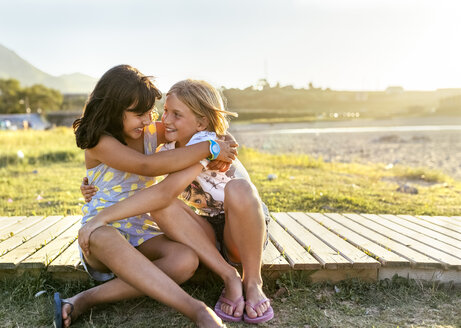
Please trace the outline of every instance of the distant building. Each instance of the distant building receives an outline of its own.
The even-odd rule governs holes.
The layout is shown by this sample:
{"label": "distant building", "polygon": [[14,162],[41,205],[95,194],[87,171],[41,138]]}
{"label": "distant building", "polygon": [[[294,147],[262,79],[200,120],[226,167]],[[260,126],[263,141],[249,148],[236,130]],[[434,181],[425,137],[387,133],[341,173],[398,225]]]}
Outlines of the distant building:
{"label": "distant building", "polygon": [[46,119],[39,114],[35,113],[29,114],[0,114],[0,129],[7,130],[16,130],[27,129],[44,130],[50,128],[51,124],[45,120]]}
{"label": "distant building", "polygon": [[401,94],[403,94],[404,90],[403,87],[399,86],[390,86],[385,90],[386,94],[396,95]]}

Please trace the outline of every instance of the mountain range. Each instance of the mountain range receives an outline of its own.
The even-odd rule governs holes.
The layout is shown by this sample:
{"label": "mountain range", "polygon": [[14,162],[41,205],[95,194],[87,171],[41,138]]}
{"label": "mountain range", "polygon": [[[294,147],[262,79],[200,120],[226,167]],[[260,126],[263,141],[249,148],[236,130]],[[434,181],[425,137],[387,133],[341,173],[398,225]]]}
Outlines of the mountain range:
{"label": "mountain range", "polygon": [[7,79],[12,78],[20,81],[21,86],[30,86],[36,84],[42,84],[50,88],[56,89],[65,94],[74,94],[81,93],[88,94],[92,90],[98,80],[90,76],[79,73],[68,74],[59,76],[54,76],[40,70],[19,56],[13,51],[0,44],[0,79]]}

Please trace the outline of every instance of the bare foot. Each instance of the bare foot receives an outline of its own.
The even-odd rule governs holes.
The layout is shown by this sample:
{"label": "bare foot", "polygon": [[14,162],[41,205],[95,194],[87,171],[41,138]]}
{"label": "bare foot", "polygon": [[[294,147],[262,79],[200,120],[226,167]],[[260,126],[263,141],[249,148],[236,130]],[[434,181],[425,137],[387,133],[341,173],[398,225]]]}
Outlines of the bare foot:
{"label": "bare foot", "polygon": [[214,311],[208,307],[206,307],[198,313],[197,314],[197,321],[196,323],[199,328],[219,328],[226,327],[222,322],[220,318],[216,315]]}
{"label": "bare foot", "polygon": [[[225,292],[224,297],[233,302],[234,302],[243,295],[241,278],[237,271],[235,271],[237,274],[224,281],[225,287]],[[235,317],[240,317],[243,315],[244,307],[244,302],[240,302],[237,306],[233,312],[232,306],[225,303],[221,303],[221,310],[225,313],[229,315],[233,315]]]}
{"label": "bare foot", "polygon": [[[244,287],[245,291],[246,301],[247,302],[253,305],[253,306],[257,304],[262,300],[266,298],[266,296],[262,290],[262,283],[247,283],[246,284],[244,280]],[[270,305],[270,301],[266,301],[261,304],[253,309],[251,306],[247,305],[245,307],[246,314],[251,318],[255,318],[261,316],[266,312]]]}

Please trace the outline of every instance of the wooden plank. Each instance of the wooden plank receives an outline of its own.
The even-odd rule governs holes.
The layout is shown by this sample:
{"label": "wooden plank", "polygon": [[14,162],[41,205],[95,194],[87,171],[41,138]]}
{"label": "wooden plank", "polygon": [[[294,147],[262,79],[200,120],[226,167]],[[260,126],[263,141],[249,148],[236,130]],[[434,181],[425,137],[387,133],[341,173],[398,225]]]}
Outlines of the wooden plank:
{"label": "wooden plank", "polygon": [[47,229],[30,239],[19,247],[16,248],[0,257],[0,269],[14,269],[18,266],[20,262],[28,257],[34,253],[59,235],[66,230],[77,221],[80,219],[76,216],[67,216],[62,219],[58,217],[60,220],[54,224],[53,224]]}
{"label": "wooden plank", "polygon": [[78,249],[78,240],[75,240],[70,246],[49,264],[46,271],[53,272],[64,272],[73,271],[79,266],[80,262],[80,255]]}
{"label": "wooden plank", "polygon": [[420,216],[420,218],[428,222],[432,223],[436,225],[459,233],[461,230],[461,222],[458,222],[454,220],[449,219],[448,217],[438,216]]}
{"label": "wooden plank", "polygon": [[290,265],[280,252],[275,247],[270,240],[269,240],[267,245],[262,255],[262,264],[263,262],[262,269],[265,270],[286,270],[290,269]]}
{"label": "wooden plank", "polygon": [[276,247],[286,258],[291,267],[296,270],[301,269],[318,269],[322,266],[299,244],[276,222],[274,221],[268,225],[269,237]]}
{"label": "wooden plank", "polygon": [[[337,281],[352,277],[358,277],[375,280],[379,271],[382,276],[407,272],[410,277],[427,277],[431,274],[440,278],[439,281],[451,280],[455,277],[461,278],[459,268],[425,255],[423,251],[401,245],[407,240],[392,240],[383,235],[383,230],[388,229],[400,234],[402,229],[398,231],[389,228],[389,222],[403,227],[406,237],[442,253],[453,252],[458,248],[460,239],[449,236],[448,232],[461,235],[461,230],[457,231],[456,227],[461,223],[461,217],[426,217],[418,218],[412,217],[413,221],[396,216],[382,217],[374,220],[362,218],[370,224],[370,227],[338,214],[307,214],[310,222],[302,224],[286,213],[273,213],[277,220],[271,224],[274,236],[270,235],[281,251],[270,241],[263,254],[263,269],[276,275],[277,271],[290,270],[290,265],[280,252],[284,252],[291,261],[293,268],[316,271],[311,276],[314,281],[332,280]],[[8,247],[10,251],[0,256],[0,269],[4,272],[17,272],[43,267],[48,263],[47,271],[59,274],[73,274],[82,270],[76,240],[72,242],[79,227],[78,222],[66,230],[64,226],[56,230],[60,223],[47,224],[53,220],[48,218],[39,220],[32,227],[25,217],[0,217],[0,241],[2,236],[8,237],[0,243],[0,254]],[[353,248],[358,247],[360,252],[366,252],[379,258],[384,265],[379,268],[361,269],[352,267],[351,261],[342,256],[344,249],[328,240],[332,234],[336,241],[341,240]],[[21,253],[25,253],[15,261],[10,261],[11,266],[5,265],[4,259]],[[310,265],[299,258],[306,255],[310,257]],[[29,226],[18,231],[20,220]],[[418,226],[415,220],[425,222],[425,226]],[[416,257],[422,259],[427,262],[415,262]],[[55,228],[55,234],[49,235],[52,239],[46,237]],[[405,268],[406,263],[411,264],[413,268]],[[452,269],[446,270],[434,269],[443,267]],[[9,238],[7,230],[14,233]],[[461,259],[458,255],[451,254],[451,256]],[[447,248],[441,249],[444,244],[448,244]],[[327,268],[319,271],[322,265]],[[397,267],[399,262],[404,267]],[[9,241],[14,237],[15,243]],[[386,225],[378,224],[386,221]],[[11,271],[16,268],[21,271]],[[333,246],[332,249],[325,241]],[[373,225],[379,225],[380,229]]]}
{"label": "wooden plank", "polygon": [[[378,215],[398,225],[397,230],[398,228],[400,232],[400,227],[404,227],[405,231],[411,230],[407,235],[411,237],[414,236],[420,241],[457,257],[461,257],[461,241],[452,238],[416,224],[394,215],[384,214]],[[389,225],[388,227],[392,229]],[[426,238],[430,237],[430,239]]]}
{"label": "wooden plank", "polygon": [[62,218],[62,216],[49,216],[39,221],[33,225],[0,243],[0,248],[1,252],[0,254],[0,258],[5,254],[45,230],[51,226]]}
{"label": "wooden plank", "polygon": [[325,243],[351,262],[353,268],[369,268],[373,267],[376,268],[380,266],[380,263],[376,260],[338,236],[314,220],[310,215],[317,215],[314,213],[308,213],[290,212],[288,214],[303,225]]}
{"label": "wooden plank", "polygon": [[[364,237],[358,233],[343,225],[337,222],[343,221],[343,217],[339,214],[333,213],[324,214],[316,213],[315,215],[311,215],[312,218],[324,226],[363,251],[378,259],[382,265],[391,266],[410,266],[410,261],[392,252],[370,240]],[[364,236],[366,236],[366,232],[364,232]],[[335,218],[335,221],[330,218]]]}
{"label": "wooden plank", "polygon": [[448,268],[452,268],[461,269],[461,259],[457,258],[445,253],[440,251],[417,240],[409,237],[403,234],[399,231],[395,231],[384,226],[388,224],[384,220],[378,216],[374,214],[362,214],[360,221],[361,221],[363,225],[367,225],[371,227],[375,230],[379,230],[383,234],[389,238],[401,243],[438,261],[444,264]]}
{"label": "wooden plank", "polygon": [[338,269],[352,266],[352,263],[343,257],[336,251],[328,246],[303,226],[292,218],[286,213],[272,213],[273,216],[280,225],[301,245],[310,252],[312,256],[326,269]]}
{"label": "wooden plank", "polygon": [[397,215],[400,217],[417,224],[430,229],[438,232],[453,238],[457,240],[461,240],[461,233],[457,233],[449,229],[435,225],[435,224],[426,221],[420,217],[416,217],[409,215]]}
{"label": "wooden plank", "polygon": [[17,221],[12,224],[5,227],[0,230],[0,242],[5,240],[24,230],[33,225],[40,220],[43,219],[43,216],[34,216],[30,217],[22,217],[23,219]]}
{"label": "wooden plank", "polygon": [[69,228],[63,232],[56,238],[36,252],[24,260],[20,263],[19,268],[43,268],[46,266],[54,259],[66,249],[77,239],[77,235],[81,225],[80,223],[81,217],[77,217],[75,223]]}
{"label": "wooden plank", "polygon": [[447,216],[437,215],[435,216],[429,216],[427,217],[432,219],[430,220],[440,221],[444,222],[448,224],[448,226],[456,226],[458,230],[455,231],[461,231],[461,221],[455,220],[451,217]]}
{"label": "wooden plank", "polygon": [[367,226],[361,223],[366,219],[356,214],[342,214],[340,222],[335,219],[337,218],[332,218],[332,219],[376,243],[381,246],[399,255],[400,256],[409,260],[412,267],[429,268],[438,268],[443,267],[443,264],[438,261],[408,247],[381,234],[379,226],[370,227],[370,225]]}
{"label": "wooden plank", "polygon": [[12,217],[1,217],[0,220],[0,231],[4,228],[5,228],[13,224],[26,218],[26,216],[14,216]]}

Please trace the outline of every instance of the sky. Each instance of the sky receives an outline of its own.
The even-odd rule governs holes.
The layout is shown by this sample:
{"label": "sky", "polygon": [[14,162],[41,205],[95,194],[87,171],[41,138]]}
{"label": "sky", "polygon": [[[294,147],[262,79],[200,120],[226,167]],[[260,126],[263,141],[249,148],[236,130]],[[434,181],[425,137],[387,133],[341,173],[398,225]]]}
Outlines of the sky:
{"label": "sky", "polygon": [[461,2],[445,0],[235,0],[132,0],[128,1],[114,0],[0,0],[0,44],[10,49],[41,70],[53,75],[59,75],[79,72],[98,78],[111,67],[123,63],[132,65],[145,74],[155,76],[161,90],[166,91],[174,82],[187,78],[205,79],[216,86],[246,88],[264,77],[272,85],[276,83],[298,87],[307,87],[310,81],[317,87],[339,90],[383,90],[390,86],[401,86],[407,90],[430,90],[461,87]]}

